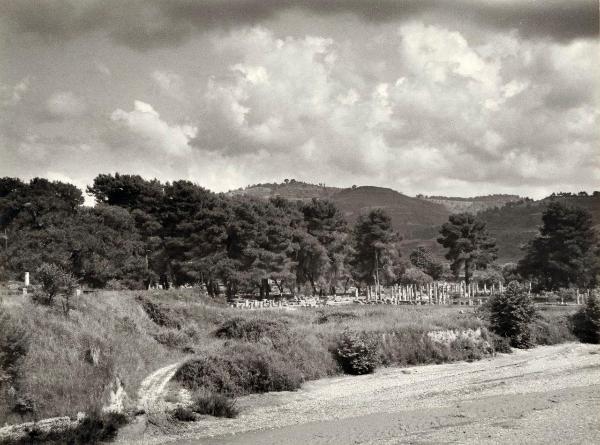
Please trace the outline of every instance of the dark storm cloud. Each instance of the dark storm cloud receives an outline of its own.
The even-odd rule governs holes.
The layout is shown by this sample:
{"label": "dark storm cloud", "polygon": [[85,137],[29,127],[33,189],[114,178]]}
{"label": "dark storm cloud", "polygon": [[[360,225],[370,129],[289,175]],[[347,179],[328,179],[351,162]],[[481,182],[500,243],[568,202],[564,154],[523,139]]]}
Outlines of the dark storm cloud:
{"label": "dark storm cloud", "polygon": [[599,8],[597,0],[515,0],[511,1],[489,0],[381,0],[377,1],[359,0],[166,0],[50,0],[42,2],[34,0],[4,0],[0,6],[0,14],[14,30],[34,34],[52,41],[71,38],[95,30],[102,30],[108,33],[118,42],[139,49],[175,45],[185,40],[195,31],[259,23],[285,11],[300,10],[323,15],[349,13],[370,22],[400,21],[429,15],[440,21],[445,19],[474,22],[483,27],[499,29],[518,29],[523,36],[568,40],[580,37],[593,37],[598,35]]}

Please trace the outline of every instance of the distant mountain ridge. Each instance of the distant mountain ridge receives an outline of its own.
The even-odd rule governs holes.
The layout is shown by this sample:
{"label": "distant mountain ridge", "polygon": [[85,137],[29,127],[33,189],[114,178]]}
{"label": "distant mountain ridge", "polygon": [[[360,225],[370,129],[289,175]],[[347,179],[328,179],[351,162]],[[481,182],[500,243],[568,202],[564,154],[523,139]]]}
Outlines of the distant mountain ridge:
{"label": "distant mountain ridge", "polygon": [[450,214],[462,212],[476,213],[481,219],[485,220],[492,236],[496,238],[499,249],[499,263],[514,262],[523,256],[521,247],[535,237],[542,222],[541,217],[548,203],[554,200],[570,205],[581,207],[591,212],[596,226],[600,231],[600,192],[595,192],[591,195],[584,194],[576,195],[564,193],[555,194],[538,201],[513,195],[496,194],[469,198],[419,195],[414,198],[388,188],[369,186],[353,186],[349,188],[330,187],[323,184],[318,185],[292,180],[280,184],[274,183],[259,184],[228,192],[229,195],[250,196],[265,199],[279,196],[286,199],[298,201],[307,201],[313,198],[332,200],[350,223],[354,222],[360,214],[374,208],[384,208],[391,217],[394,227],[403,237],[404,252],[408,253],[413,248],[419,245],[425,245],[438,255],[443,256],[443,249],[436,241],[440,226],[447,221]]}

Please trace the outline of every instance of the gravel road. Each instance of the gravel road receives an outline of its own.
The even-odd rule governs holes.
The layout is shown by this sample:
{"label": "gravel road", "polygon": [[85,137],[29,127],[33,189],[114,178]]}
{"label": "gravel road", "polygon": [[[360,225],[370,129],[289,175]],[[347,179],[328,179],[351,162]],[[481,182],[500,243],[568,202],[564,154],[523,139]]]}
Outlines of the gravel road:
{"label": "gravel road", "polygon": [[239,400],[242,413],[238,419],[222,419],[206,418],[190,424],[182,424],[176,436],[147,437],[135,443],[164,443],[171,440],[183,445],[261,444],[335,444],[460,443],[562,443],[585,444],[600,443],[600,346],[569,343],[555,346],[540,347],[527,351],[518,351],[477,362],[384,369],[368,376],[331,378],[305,384],[301,391],[248,396]]}

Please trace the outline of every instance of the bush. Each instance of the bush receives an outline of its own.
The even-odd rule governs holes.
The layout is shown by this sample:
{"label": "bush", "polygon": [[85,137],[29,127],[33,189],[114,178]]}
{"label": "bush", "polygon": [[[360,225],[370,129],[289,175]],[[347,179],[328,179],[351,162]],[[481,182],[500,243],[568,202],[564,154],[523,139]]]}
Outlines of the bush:
{"label": "bush", "polygon": [[29,343],[28,336],[24,329],[17,324],[1,307],[0,310],[0,389],[2,388],[3,382],[7,382],[15,386],[20,375],[20,371],[22,362],[29,349]]}
{"label": "bush", "polygon": [[575,340],[571,331],[570,321],[568,316],[564,315],[554,315],[541,311],[537,313],[531,326],[532,338],[535,344],[540,345],[552,345]]}
{"label": "bush", "polygon": [[512,353],[510,342],[508,338],[500,336],[492,332],[488,334],[488,338],[493,348],[495,353]]}
{"label": "bush", "polygon": [[289,336],[288,326],[283,321],[257,318],[255,319],[247,319],[240,317],[235,317],[226,321],[215,331],[214,335],[221,338],[237,339],[254,342],[257,342],[264,338],[268,338],[275,343],[280,338]]}
{"label": "bush", "polygon": [[45,298],[45,303],[51,305],[57,295],[62,295],[66,296],[68,305],[68,298],[70,297],[77,285],[77,282],[75,278],[71,273],[67,272],[57,265],[53,264],[43,263],[36,271],[36,279],[40,282],[42,291]]}
{"label": "bush", "polygon": [[219,417],[235,418],[239,413],[235,400],[218,393],[202,391],[199,391],[194,394],[191,410],[199,414],[203,414]]}
{"label": "bush", "polygon": [[493,331],[500,336],[508,338],[511,346],[519,348],[527,348],[533,346],[533,338],[530,324],[531,326],[536,314],[535,308],[525,289],[517,281],[512,281],[507,287],[505,293],[494,296],[490,301],[490,326]]}
{"label": "bush", "polygon": [[334,355],[339,365],[345,373],[355,375],[360,375],[374,372],[379,362],[377,351],[377,344],[373,337],[365,333],[361,333],[349,331],[345,331],[342,335],[335,348]]}
{"label": "bush", "polygon": [[316,321],[318,324],[322,324],[330,322],[341,322],[345,321],[358,319],[358,315],[354,313],[350,312],[332,312],[328,314],[327,313],[323,313],[318,317]]}
{"label": "bush", "polygon": [[147,298],[139,294],[136,299],[140,304],[144,311],[153,322],[159,326],[168,328],[181,329],[181,321],[169,309],[159,304],[153,302]]}
{"label": "bush", "polygon": [[304,380],[303,376],[296,366],[285,355],[263,345],[247,343],[226,347],[220,351],[195,358],[182,365],[175,375],[175,379],[189,389],[196,390],[203,388],[209,391],[230,395],[240,395],[273,391],[289,391],[298,389]]}
{"label": "bush", "polygon": [[102,413],[93,411],[79,423],[76,428],[68,430],[52,430],[46,433],[34,428],[29,432],[27,436],[17,440],[10,440],[6,442],[0,442],[1,445],[32,445],[36,444],[51,445],[85,445],[96,444],[114,439],[119,429],[127,423],[127,417],[119,413]]}
{"label": "bush", "polygon": [[187,346],[189,342],[187,336],[182,332],[178,330],[174,329],[163,329],[152,335],[157,342],[170,348],[183,348]]}
{"label": "bush", "polygon": [[185,422],[194,421],[196,420],[196,417],[194,413],[191,409],[184,407],[176,407],[171,413],[172,416],[177,420]]}
{"label": "bush", "polygon": [[586,306],[580,309],[572,318],[573,332],[575,336],[583,342],[596,344],[600,343],[600,296],[595,292],[588,297]]}

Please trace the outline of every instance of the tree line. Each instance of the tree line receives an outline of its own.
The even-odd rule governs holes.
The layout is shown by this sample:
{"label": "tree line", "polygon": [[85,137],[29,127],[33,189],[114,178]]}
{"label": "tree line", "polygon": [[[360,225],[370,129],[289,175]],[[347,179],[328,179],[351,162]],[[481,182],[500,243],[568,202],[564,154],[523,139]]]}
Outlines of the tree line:
{"label": "tree line", "polygon": [[[0,268],[2,279],[17,278],[25,271],[35,271],[43,264],[53,264],[70,273],[86,286],[137,289],[156,283],[181,285],[203,283],[211,295],[224,293],[228,296],[253,293],[268,297],[271,282],[283,293],[289,291],[316,294],[329,294],[352,285],[359,287],[372,284],[421,283],[461,276],[468,282],[475,277],[502,280],[504,271],[494,264],[497,249],[483,222],[471,214],[453,214],[441,228],[438,242],[447,249],[447,263],[434,256],[427,248],[419,247],[403,258],[400,251],[401,235],[394,230],[389,215],[382,209],[375,209],[360,216],[354,225],[349,225],[335,205],[323,198],[304,202],[289,201],[278,197],[267,200],[214,193],[188,181],[161,182],[118,173],[98,175],[86,192],[96,200],[96,207],[85,207],[82,192],[73,185],[36,177],[27,183],[15,178],[0,178],[0,233],[2,237]],[[541,288],[596,285],[598,276],[598,242],[588,213],[551,202],[544,219],[544,228],[527,249],[524,259],[509,273],[532,279]]]}

